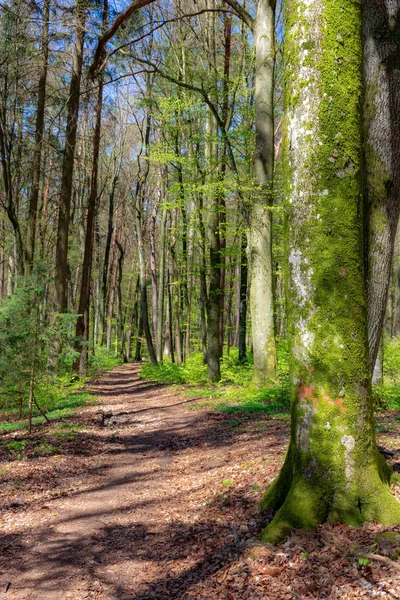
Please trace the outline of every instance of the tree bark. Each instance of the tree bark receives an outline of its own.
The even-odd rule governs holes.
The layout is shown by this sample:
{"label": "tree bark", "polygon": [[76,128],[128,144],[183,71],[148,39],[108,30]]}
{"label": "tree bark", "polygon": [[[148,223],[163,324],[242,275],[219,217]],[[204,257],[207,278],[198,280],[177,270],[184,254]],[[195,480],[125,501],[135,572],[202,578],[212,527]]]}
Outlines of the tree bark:
{"label": "tree bark", "polygon": [[287,285],[293,390],[291,412],[292,421],[290,446],[280,475],[267,491],[262,503],[264,509],[277,511],[263,538],[268,541],[280,539],[292,529],[308,530],[325,521],[359,525],[366,521],[376,521],[386,524],[400,523],[400,505],[391,494],[388,484],[392,474],[376,448],[368,346],[366,298],[363,265],[361,96],[362,81],[361,2],[346,0],[290,0],[287,5],[286,26],[286,90],[285,163],[287,186],[289,264]]}
{"label": "tree bark", "polygon": [[273,91],[274,69],[274,24],[275,0],[258,0],[257,13],[254,25],[256,56],[255,95],[255,112],[256,146],[254,160],[255,181],[257,188],[253,203],[249,233],[249,263],[251,271],[250,300],[254,362],[253,380],[258,385],[267,385],[276,378],[276,354],[274,326],[273,277],[272,248],[272,212],[268,207],[273,203],[274,140],[274,112]]}
{"label": "tree bark", "polygon": [[114,229],[114,223],[115,193],[118,180],[118,174],[115,172],[112,182],[109,200],[108,225],[103,267],[102,280],[102,325],[103,337],[104,339],[105,325],[105,316],[107,313],[108,289],[108,280],[110,261],[110,255]]}
{"label": "tree bark", "polygon": [[240,290],[239,313],[238,351],[238,359],[240,363],[245,362],[247,357],[246,348],[247,320],[247,297],[248,277],[247,254],[247,236],[243,231],[241,242],[240,265]]}
{"label": "tree bark", "polygon": [[400,0],[365,0],[363,12],[364,64],[365,93],[364,98],[364,121],[366,180],[367,232],[366,238],[368,245],[367,253],[368,261],[366,272],[368,318],[368,330],[371,370],[373,372],[380,345],[387,303],[394,246],[400,211],[400,37]]}
{"label": "tree bark", "polygon": [[161,207],[162,212],[160,228],[160,249],[158,290],[157,320],[156,343],[157,358],[158,362],[162,362],[163,358],[163,341],[164,319],[164,301],[165,279],[166,247],[166,234],[167,214],[167,210],[165,207]]}
{"label": "tree bark", "polygon": [[151,214],[150,229],[150,268],[151,274],[152,296],[152,315],[153,331],[155,335],[158,330],[158,291],[157,278],[156,255],[156,226],[158,207],[159,206],[155,205]]}

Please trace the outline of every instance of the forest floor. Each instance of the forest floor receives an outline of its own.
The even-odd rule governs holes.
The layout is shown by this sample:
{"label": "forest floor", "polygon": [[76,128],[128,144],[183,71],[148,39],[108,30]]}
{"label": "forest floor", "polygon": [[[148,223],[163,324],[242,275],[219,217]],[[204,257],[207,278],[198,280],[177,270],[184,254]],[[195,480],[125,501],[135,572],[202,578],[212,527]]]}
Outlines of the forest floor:
{"label": "forest floor", "polygon": [[[355,554],[378,553],[374,541],[381,527],[369,524],[360,529],[326,525],[311,534],[295,534],[280,548],[259,543],[258,536],[268,516],[257,508],[263,492],[280,468],[288,439],[289,417],[260,414],[230,415],[205,408],[190,409],[195,400],[186,398],[174,387],[155,386],[140,380],[137,365],[120,366],[89,385],[99,401],[56,423],[37,426],[29,437],[24,431],[2,434],[0,450],[0,599],[84,600],[208,599],[245,600],[400,598],[400,564],[385,558],[361,560]],[[400,447],[400,423],[392,412],[379,417],[378,434],[381,445],[394,449]],[[15,455],[10,450],[23,448],[23,453]]]}

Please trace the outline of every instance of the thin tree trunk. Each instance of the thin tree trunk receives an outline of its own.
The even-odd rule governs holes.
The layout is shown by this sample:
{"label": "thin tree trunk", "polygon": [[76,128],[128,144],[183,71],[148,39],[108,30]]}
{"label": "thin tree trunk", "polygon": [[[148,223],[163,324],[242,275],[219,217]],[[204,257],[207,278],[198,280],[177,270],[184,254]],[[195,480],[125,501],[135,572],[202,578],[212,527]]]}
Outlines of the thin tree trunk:
{"label": "thin tree trunk", "polygon": [[49,42],[50,0],[44,0],[43,24],[42,43],[42,63],[39,78],[39,88],[36,118],[35,137],[35,144],[33,160],[32,186],[30,196],[26,239],[25,256],[26,271],[31,273],[34,258],[39,191],[40,184],[42,144],[44,128],[44,121],[46,94],[46,87],[48,66]]}
{"label": "thin tree trunk", "polygon": [[[88,354],[88,346],[90,327],[90,306],[91,282],[95,227],[96,210],[98,201],[98,180],[100,149],[102,112],[103,102],[103,74],[99,74],[97,100],[95,110],[95,126],[93,142],[93,158],[90,185],[90,191],[87,209],[86,229],[85,238],[79,305],[78,310],[78,317],[76,327],[76,338],[84,342],[79,344],[81,352],[79,361],[79,370],[82,377],[86,374]],[[102,26],[103,30],[107,30],[108,16],[108,0],[103,0],[102,21]]]}
{"label": "thin tree trunk", "polygon": [[103,97],[103,83],[100,79],[95,114],[95,128],[93,144],[93,161],[90,188],[90,192],[87,209],[86,231],[84,252],[78,313],[76,328],[76,337],[79,341],[80,358],[76,361],[76,368],[79,368],[80,376],[85,376],[87,367],[88,347],[90,324],[90,301],[94,238],[94,230],[96,211],[98,196],[98,178],[101,130],[101,121]]}
{"label": "thin tree trunk", "polygon": [[157,279],[156,256],[156,222],[157,218],[158,206],[154,205],[151,216],[150,227],[150,269],[151,273],[152,295],[152,315],[153,331],[155,335],[158,330],[158,298]]}
{"label": "thin tree trunk", "polygon": [[275,53],[274,46],[274,28],[275,0],[258,0],[257,11],[254,27],[256,58],[255,89],[255,112],[256,146],[254,158],[255,179],[258,190],[255,196],[251,214],[251,221],[249,233],[249,263],[251,270],[250,303],[254,360],[253,380],[258,385],[266,385],[276,377],[276,351],[274,330],[272,240],[272,214],[268,207],[273,201],[274,142],[273,89]]}
{"label": "thin tree trunk", "polygon": [[206,235],[203,217],[203,212],[204,208],[203,203],[203,197],[201,193],[199,195],[199,218],[200,240],[201,252],[200,275],[200,327],[202,348],[204,364],[207,364],[207,327],[206,314],[208,298],[206,274],[207,270],[206,261]]}
{"label": "thin tree trunk", "polygon": [[173,311],[172,302],[171,283],[171,279],[170,268],[168,268],[167,275],[167,287],[168,295],[167,293],[168,305],[168,324],[170,352],[171,362],[175,363],[174,343],[173,328]]}
{"label": "thin tree trunk", "polygon": [[72,73],[67,104],[67,118],[66,135],[63,160],[57,235],[56,252],[55,287],[55,302],[56,310],[61,313],[67,310],[67,280],[68,258],[68,244],[70,223],[71,201],[75,151],[80,99],[80,91],[87,6],[88,0],[76,0],[76,26],[72,67]]}
{"label": "thin tree trunk", "polygon": [[105,330],[105,316],[107,313],[107,302],[109,290],[108,289],[108,280],[110,257],[114,227],[114,204],[116,187],[118,179],[118,175],[114,174],[109,197],[109,202],[108,225],[104,259],[102,285],[102,296],[103,300],[102,305],[102,322],[103,337]]}
{"label": "thin tree trunk", "polygon": [[365,93],[364,98],[364,124],[366,175],[367,233],[366,237],[368,262],[366,272],[368,319],[368,330],[371,371],[373,371],[380,345],[386,310],[394,246],[400,211],[400,38],[399,34],[400,20],[400,0],[365,0],[363,10],[364,68]]}
{"label": "thin tree trunk", "polygon": [[247,357],[246,350],[247,320],[247,297],[248,277],[247,254],[247,237],[245,232],[243,232],[241,238],[240,269],[240,289],[239,312],[238,353],[239,362],[245,362]]}
{"label": "thin tree trunk", "polygon": [[157,351],[157,358],[158,362],[162,362],[163,358],[163,340],[164,318],[164,301],[165,279],[166,245],[166,235],[167,213],[167,208],[161,207],[162,212],[160,228],[160,258],[158,287],[157,322],[156,347]]}
{"label": "thin tree trunk", "polygon": [[116,243],[119,251],[118,264],[117,291],[117,321],[120,333],[121,345],[121,351],[124,363],[128,363],[128,358],[126,346],[126,336],[125,331],[123,314],[122,307],[122,284],[123,272],[124,250],[121,244],[117,241]]}
{"label": "thin tree trunk", "polygon": [[107,308],[106,331],[106,346],[109,351],[111,349],[112,339],[112,333],[114,312],[115,294],[116,287],[117,269],[116,258],[115,245],[114,243],[112,250],[112,258],[110,268],[110,290],[108,304]]}

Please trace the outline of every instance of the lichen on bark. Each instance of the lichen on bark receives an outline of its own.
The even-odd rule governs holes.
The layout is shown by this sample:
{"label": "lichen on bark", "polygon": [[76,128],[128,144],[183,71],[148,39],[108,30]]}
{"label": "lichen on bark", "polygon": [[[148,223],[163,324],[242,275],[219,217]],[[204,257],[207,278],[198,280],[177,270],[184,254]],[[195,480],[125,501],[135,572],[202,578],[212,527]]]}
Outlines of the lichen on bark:
{"label": "lichen on bark", "polygon": [[286,11],[286,61],[290,65],[286,77],[286,110],[285,145],[287,222],[287,290],[293,385],[291,439],[284,466],[278,478],[267,491],[262,503],[264,509],[278,511],[264,533],[264,539],[274,542],[292,529],[309,529],[326,520],[358,525],[365,521],[376,520],[386,524],[400,522],[400,506],[391,494],[388,484],[389,475],[376,448],[369,365],[366,300],[363,267],[361,98],[362,90],[361,1],[357,0],[288,0]]}

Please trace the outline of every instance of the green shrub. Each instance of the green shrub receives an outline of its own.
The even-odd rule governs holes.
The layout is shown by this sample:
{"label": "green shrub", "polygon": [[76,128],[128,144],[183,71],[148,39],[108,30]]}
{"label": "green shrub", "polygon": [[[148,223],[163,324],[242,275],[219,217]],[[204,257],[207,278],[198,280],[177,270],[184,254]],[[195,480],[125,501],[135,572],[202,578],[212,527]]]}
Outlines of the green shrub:
{"label": "green shrub", "polygon": [[400,338],[394,337],[393,338],[384,340],[383,359],[383,369],[385,382],[395,385],[400,385]]}
{"label": "green shrub", "polygon": [[158,365],[154,365],[150,363],[147,363],[143,365],[140,371],[140,375],[143,379],[156,382],[160,384],[166,384],[170,385],[175,384],[185,383],[185,379],[182,367],[172,363],[164,362]]}
{"label": "green shrub", "polygon": [[89,372],[89,376],[96,376],[99,372],[111,370],[122,363],[122,358],[119,356],[115,356],[115,353],[109,350],[104,346],[95,346],[94,350],[89,356],[88,362]]}

